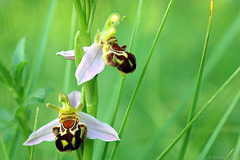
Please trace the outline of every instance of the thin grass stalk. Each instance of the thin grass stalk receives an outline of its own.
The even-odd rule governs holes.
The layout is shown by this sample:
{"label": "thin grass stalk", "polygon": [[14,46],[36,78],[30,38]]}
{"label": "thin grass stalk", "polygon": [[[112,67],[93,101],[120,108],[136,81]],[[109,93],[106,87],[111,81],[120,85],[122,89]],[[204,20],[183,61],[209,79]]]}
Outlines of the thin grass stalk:
{"label": "thin grass stalk", "polygon": [[[37,107],[36,112],[35,118],[34,127],[33,131],[36,131],[38,118],[39,112],[39,107]],[[34,149],[35,147],[33,146],[35,145],[31,146],[30,159],[31,160],[33,160]]]}
{"label": "thin grass stalk", "polygon": [[221,40],[218,45],[214,50],[209,56],[208,61],[211,63],[206,63],[206,68],[208,68],[205,73],[205,76],[207,76],[211,75],[212,72],[215,67],[219,61],[223,57],[224,53],[228,53],[227,51],[228,47],[232,44],[234,39],[239,35],[240,31],[240,26],[239,28],[240,20],[240,12],[238,12],[238,14],[235,18],[233,22],[226,33],[222,36]]}
{"label": "thin grass stalk", "polygon": [[[134,25],[132,33],[130,40],[129,47],[129,52],[132,52],[133,45],[135,41],[136,33],[140,22],[140,18],[142,9],[143,0],[139,0],[139,3],[136,16]],[[110,122],[110,125],[113,126],[114,126],[114,125],[117,115],[120,102],[120,101],[122,94],[124,83],[125,85],[126,75],[125,78],[122,79],[121,82],[119,91],[116,104],[114,111],[114,113]],[[109,142],[105,142],[107,143],[105,144],[103,154],[102,159],[105,159],[107,151],[109,146]]]}
{"label": "thin grass stalk", "polygon": [[[136,33],[137,30],[139,25],[141,12],[142,8],[142,6],[143,0],[139,0],[139,3],[136,17],[132,33],[130,40],[129,47],[129,51],[132,52],[133,45],[135,41]],[[126,77],[123,79],[122,79],[120,87],[118,96],[117,101],[115,108],[114,114],[110,123],[112,127],[114,125],[116,118],[119,106],[122,93],[124,84],[125,82]]]}
{"label": "thin grass stalk", "polygon": [[199,160],[203,160],[206,156],[210,149],[220,132],[224,124],[228,118],[234,108],[239,100],[240,96],[240,90],[237,95],[236,95],[234,99],[227,110],[224,114],[221,119],[211,136],[206,144],[203,149],[198,159]]}
{"label": "thin grass stalk", "polygon": [[[122,123],[121,128],[120,126],[119,137],[121,138],[123,133],[128,119],[134,102],[140,86],[147,69],[149,63],[158,40],[161,33],[164,25],[168,16],[170,10],[174,1],[175,0],[170,0],[169,4],[168,5],[167,9],[165,13],[162,21],[159,27],[159,29],[156,36],[151,49],[148,56],[147,60],[144,66],[143,70],[141,74],[138,82],[135,89],[130,101],[127,109],[123,120]],[[120,143],[120,141],[116,141],[110,157],[110,159],[113,159],[116,153],[116,151]]]}
{"label": "thin grass stalk", "polygon": [[46,23],[45,23],[42,35],[40,42],[39,48],[38,50],[36,60],[35,58],[34,67],[31,76],[29,80],[29,83],[27,87],[26,94],[25,96],[28,96],[32,91],[35,84],[41,67],[42,61],[44,54],[44,52],[46,47],[49,34],[50,30],[51,24],[55,10],[56,6],[57,0],[51,0],[47,16]]}
{"label": "thin grass stalk", "polygon": [[[204,47],[203,49],[201,61],[196,84],[193,100],[192,105],[190,110],[188,119],[187,123],[189,123],[192,119],[194,116],[198,100],[200,90],[202,79],[205,62],[206,56],[206,54],[208,43],[210,31],[213,12],[214,0],[211,0],[210,13],[208,24],[207,31],[205,39]],[[186,134],[186,135],[183,141],[182,146],[180,150],[178,159],[181,160],[183,160],[186,153],[187,148],[191,132],[191,128],[193,127],[190,127]]]}
{"label": "thin grass stalk", "polygon": [[230,157],[234,150],[233,148],[229,153],[224,160],[226,160]]}
{"label": "thin grass stalk", "polygon": [[[125,81],[126,77],[122,79],[120,86],[119,94],[118,95],[117,102],[115,108],[115,109],[112,119],[110,123],[111,126],[114,126],[115,121],[117,116],[117,112],[118,110],[121,97],[123,89],[123,88]],[[106,142],[104,146],[103,154],[102,159],[104,160],[106,157],[107,152],[110,142]]]}
{"label": "thin grass stalk", "polygon": [[237,142],[234,150],[232,160],[238,160],[240,149],[240,134],[239,134]]}
{"label": "thin grass stalk", "polygon": [[4,155],[6,160],[9,160],[9,158],[6,148],[2,135],[0,135],[0,138],[3,151]]}
{"label": "thin grass stalk", "polygon": [[225,82],[210,99],[200,110],[194,117],[185,127],[173,141],[157,158],[159,160],[163,159],[166,155],[175,145],[182,137],[188,130],[196,120],[198,120],[199,117],[208,109],[211,104],[223,90],[238,74],[240,71],[240,66]]}
{"label": "thin grass stalk", "polygon": [[[76,27],[76,13],[73,5],[72,10],[72,15],[70,29],[68,49],[72,49],[73,47],[73,40]],[[70,76],[71,68],[72,61],[66,61],[65,73],[64,76],[65,74],[64,79],[63,90],[65,93],[69,93]]]}
{"label": "thin grass stalk", "polygon": [[[224,54],[226,50],[232,42],[237,36],[240,30],[239,24],[240,22],[240,11],[239,14],[238,14],[226,33],[226,34],[223,35],[221,39],[222,39],[218,44],[217,46],[211,54],[208,60],[205,65],[206,70],[205,71],[202,81],[204,82],[211,74],[213,70],[216,66]],[[189,100],[193,93],[194,88],[193,83],[189,83],[191,84],[188,88],[188,89],[182,98],[182,99],[181,103],[177,106],[174,112],[170,118],[168,118],[164,124],[155,135],[152,136],[148,143],[152,145],[149,147],[145,147],[144,150],[146,152],[140,152],[143,154],[139,154],[139,159],[145,159],[149,156],[148,155],[152,153],[159,143],[164,136],[167,131],[176,121],[179,117],[183,111],[186,105],[188,100]]]}

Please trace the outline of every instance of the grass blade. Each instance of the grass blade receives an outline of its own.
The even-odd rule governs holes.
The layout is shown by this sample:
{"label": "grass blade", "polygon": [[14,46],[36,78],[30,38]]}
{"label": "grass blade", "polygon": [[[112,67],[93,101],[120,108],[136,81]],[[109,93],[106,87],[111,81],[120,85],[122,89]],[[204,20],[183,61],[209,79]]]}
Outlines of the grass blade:
{"label": "grass blade", "polygon": [[10,160],[9,159],[6,148],[2,135],[0,135],[0,139],[1,141],[2,147],[4,154],[6,160]]}
{"label": "grass blade", "polygon": [[188,130],[196,120],[198,120],[199,117],[208,109],[210,105],[217,97],[223,90],[233,79],[234,78],[237,76],[240,71],[240,66],[229,78],[229,79],[225,81],[225,82],[219,89],[211,98],[201,109],[187,125],[179,134],[167,148],[161,153],[157,159],[159,160],[164,158],[166,155],[175,145],[182,137]]}
{"label": "grass blade", "polygon": [[57,1],[58,0],[51,0],[47,16],[46,22],[44,27],[42,36],[41,38],[39,47],[36,59],[34,64],[35,64],[30,78],[29,81],[28,87],[27,89],[26,96],[30,94],[32,91],[37,79],[41,66],[44,53],[47,43],[48,37],[50,30],[51,24],[55,10],[56,5]]}
{"label": "grass blade", "polygon": [[[129,48],[129,52],[132,52],[133,45],[135,40],[137,30],[139,25],[140,19],[142,8],[143,0],[139,0],[139,3],[137,12],[134,25],[130,41]],[[123,88],[126,78],[126,76],[121,82],[119,91],[116,104],[113,116],[111,120],[110,125],[113,126],[115,122],[117,115],[120,102],[120,101],[122,94]],[[107,142],[104,147],[104,149],[102,159],[105,159],[107,150],[108,150],[109,142]]]}
{"label": "grass blade", "polygon": [[[210,14],[208,23],[207,32],[206,34],[204,46],[202,56],[201,62],[198,74],[196,85],[194,93],[192,105],[190,110],[188,119],[187,123],[189,123],[192,119],[194,116],[198,100],[200,89],[202,81],[203,71],[205,63],[206,55],[206,54],[208,43],[210,31],[212,18],[212,14],[213,10],[214,2],[215,1],[211,0]],[[182,147],[181,147],[178,159],[182,160],[184,157],[185,156],[188,144],[191,132],[191,126],[187,132],[182,144]]]}
{"label": "grass blade", "polygon": [[[240,11],[229,28],[227,32],[223,35],[221,39],[222,39],[218,44],[217,46],[211,54],[208,61],[207,61],[205,66],[206,70],[204,75],[203,78],[203,83],[212,72],[214,68],[220,60],[229,46],[237,36],[240,31],[239,22],[240,24]],[[176,105],[176,110],[173,112],[171,117],[166,120],[166,123],[164,123],[163,127],[160,128],[157,133],[153,135],[151,139],[147,143],[152,145],[149,147],[143,147],[144,152],[140,152],[139,157],[142,159],[146,159],[147,156],[148,158],[148,154],[151,154],[157,146],[161,140],[164,136],[167,131],[176,121],[179,117],[183,111],[186,105],[188,100],[189,100],[193,93],[194,86],[192,85],[195,83],[190,83],[190,85],[188,89],[184,95],[185,96],[180,99],[182,99],[181,103],[177,106]]]}
{"label": "grass blade", "polygon": [[198,159],[199,160],[203,160],[207,154],[209,150],[213,144],[221,130],[224,124],[228,118],[234,108],[240,97],[240,92],[238,92],[238,93],[231,104],[227,110],[224,114],[222,118],[215,129],[205,146],[202,151]]}
{"label": "grass blade", "polygon": [[[36,131],[37,123],[39,111],[39,107],[37,107],[35,119],[34,126],[34,130],[32,131]],[[33,160],[34,146],[35,145],[31,146],[30,159],[31,160]]]}
{"label": "grass blade", "polygon": [[[119,133],[119,137],[121,138],[123,133],[128,119],[134,102],[140,86],[144,76],[150,60],[152,56],[154,50],[160,35],[162,31],[164,25],[168,16],[170,10],[174,1],[175,0],[170,0],[170,1],[168,5],[167,9],[165,13],[156,36],[151,49],[149,53],[148,57],[143,69],[136,87],[130,101],[128,107],[121,125]],[[116,141],[110,157],[110,159],[112,159],[114,158],[115,154],[120,142],[118,141]]]}
{"label": "grass blade", "polygon": [[224,160],[226,160],[230,157],[234,150],[235,149],[232,149],[229,154],[228,154]]}
{"label": "grass blade", "polygon": [[240,136],[239,134],[238,140],[235,147],[233,154],[232,160],[238,160],[240,148]]}

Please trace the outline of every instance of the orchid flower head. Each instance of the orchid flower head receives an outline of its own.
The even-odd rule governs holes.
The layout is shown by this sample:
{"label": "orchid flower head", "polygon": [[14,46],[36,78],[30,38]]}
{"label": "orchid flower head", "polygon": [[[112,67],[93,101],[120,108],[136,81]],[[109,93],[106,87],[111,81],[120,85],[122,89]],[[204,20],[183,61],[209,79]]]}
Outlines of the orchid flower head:
{"label": "orchid flower head", "polygon": [[[115,67],[122,73],[123,77],[127,74],[135,71],[136,67],[136,59],[134,55],[126,50],[127,46],[123,45],[121,48],[118,44],[117,40],[115,36],[116,28],[125,17],[126,16],[121,16],[117,13],[112,13],[108,18],[102,30],[103,31],[97,31],[94,42],[91,46],[87,47],[82,47],[85,53],[82,59],[75,72],[75,76],[79,85],[90,80],[98,74],[104,70],[106,64],[110,66]],[[61,55],[67,59],[71,59],[71,60],[75,58],[75,54],[74,49],[70,51],[62,51],[57,53],[57,55]]]}
{"label": "orchid flower head", "polygon": [[24,144],[24,145],[29,146],[38,144],[44,141],[55,141],[56,148],[61,152],[65,151],[70,152],[78,149],[80,145],[84,142],[86,138],[93,139],[97,138],[104,141],[113,141],[120,140],[116,131],[112,127],[105,123],[98,120],[92,116],[82,112],[79,112],[79,106],[83,107],[80,101],[81,93],[77,91],[72,91],[68,96],[63,93],[59,93],[59,100],[62,104],[61,108],[51,104],[47,104],[47,106],[59,112],[59,116],[58,118],[43,126],[36,131],[31,134]]}

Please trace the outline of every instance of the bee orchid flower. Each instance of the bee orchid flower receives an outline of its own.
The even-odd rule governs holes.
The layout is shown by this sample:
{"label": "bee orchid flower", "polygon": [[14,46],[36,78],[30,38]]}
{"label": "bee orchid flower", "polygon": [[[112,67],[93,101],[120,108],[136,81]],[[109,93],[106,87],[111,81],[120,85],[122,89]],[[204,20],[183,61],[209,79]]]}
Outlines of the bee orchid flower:
{"label": "bee orchid flower", "polygon": [[59,101],[63,106],[60,108],[56,106],[51,104],[47,104],[47,106],[59,112],[59,117],[56,119],[38,129],[37,131],[33,132],[25,142],[24,145],[29,146],[38,144],[44,141],[54,141],[55,139],[55,144],[58,150],[61,152],[65,151],[70,152],[73,150],[77,150],[81,144],[85,141],[85,138],[94,139],[98,138],[103,141],[115,141],[120,140],[117,133],[111,126],[106,123],[102,122],[98,120],[92,116],[80,111],[84,105],[80,103],[81,92],[76,91],[72,91],[68,96],[63,93],[59,93]]}
{"label": "bee orchid flower", "polygon": [[[85,53],[82,59],[75,72],[75,76],[79,85],[92,79],[96,75],[100,73],[104,69],[106,64],[117,68],[122,74],[124,78],[125,74],[132,73],[136,68],[136,59],[134,55],[126,50],[127,46],[125,45],[121,47],[118,44],[117,40],[114,35],[116,31],[115,27],[125,18],[123,16],[122,19],[118,13],[111,14],[106,22],[104,27],[102,31],[98,31],[95,37],[94,43],[89,47],[82,47]],[[55,53],[64,57],[71,60],[75,59],[75,54],[73,49],[69,51],[63,51]]]}

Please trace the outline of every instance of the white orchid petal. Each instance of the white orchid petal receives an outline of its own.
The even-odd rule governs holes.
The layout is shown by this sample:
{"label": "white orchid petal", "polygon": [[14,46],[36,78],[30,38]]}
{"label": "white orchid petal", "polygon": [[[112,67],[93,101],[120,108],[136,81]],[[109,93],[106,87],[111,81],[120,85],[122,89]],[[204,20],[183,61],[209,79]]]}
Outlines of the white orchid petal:
{"label": "white orchid petal", "polygon": [[83,112],[81,112],[79,113],[80,123],[85,123],[88,129],[87,138],[91,139],[95,139],[97,138],[103,141],[113,141],[120,140],[117,133],[111,126],[106,123],[100,121],[95,118],[94,117]]}
{"label": "white orchid petal", "polygon": [[55,140],[55,136],[52,132],[52,128],[56,126],[59,126],[60,124],[59,120],[58,119],[58,118],[54,120],[38,129],[38,130],[32,133],[29,137],[24,143],[23,145],[29,146],[41,143],[43,141],[53,141]]}
{"label": "white orchid petal", "polygon": [[[57,52],[56,55],[60,55],[67,59],[72,60],[76,59],[75,58],[75,55],[74,50],[68,50],[70,51],[65,51]],[[83,47],[84,53],[86,53],[89,47]]]}
{"label": "white orchid petal", "polygon": [[105,63],[102,58],[103,51],[102,50],[101,44],[93,43],[83,57],[80,64],[78,66],[76,71],[75,76],[79,85],[83,83],[92,79],[95,75],[99,73],[104,69],[105,65]]}
{"label": "white orchid petal", "polygon": [[56,55],[60,55],[67,59],[72,60],[76,59],[75,58],[75,55],[74,50],[68,50],[70,51],[65,51],[57,52]]}
{"label": "white orchid petal", "polygon": [[68,96],[69,100],[71,105],[75,108],[80,104],[81,94],[81,92],[77,91],[72,91]]}

